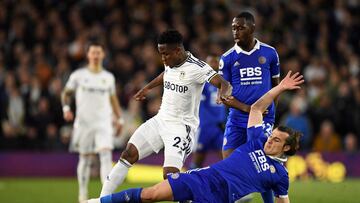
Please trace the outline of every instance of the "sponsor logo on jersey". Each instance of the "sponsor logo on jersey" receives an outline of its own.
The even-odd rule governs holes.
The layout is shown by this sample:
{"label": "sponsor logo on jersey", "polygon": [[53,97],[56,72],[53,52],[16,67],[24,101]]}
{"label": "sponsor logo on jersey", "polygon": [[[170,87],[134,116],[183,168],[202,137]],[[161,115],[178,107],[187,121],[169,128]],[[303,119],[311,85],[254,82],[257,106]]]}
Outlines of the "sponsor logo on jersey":
{"label": "sponsor logo on jersey", "polygon": [[237,61],[236,61],[233,66],[233,67],[238,66],[240,66],[240,63]]}
{"label": "sponsor logo on jersey", "polygon": [[172,83],[168,81],[164,81],[164,88],[170,90],[181,93],[186,93],[188,90],[189,89],[188,86],[184,85],[180,85]]}
{"label": "sponsor logo on jersey", "polygon": [[261,64],[265,64],[267,60],[266,59],[264,56],[260,56],[258,59],[258,62]]}
{"label": "sponsor logo on jersey", "polygon": [[240,73],[240,77],[241,85],[253,85],[262,84],[262,71],[261,67],[245,67],[247,68],[243,68],[239,69]]}
{"label": "sponsor logo on jersey", "polygon": [[104,94],[108,92],[110,90],[108,89],[103,88],[91,87],[87,87],[83,86],[81,87],[84,92],[99,94]]}
{"label": "sponsor logo on jersey", "polygon": [[250,152],[249,155],[251,159],[253,162],[254,166],[258,173],[260,173],[269,169],[270,167],[270,166],[267,162],[266,156],[262,150],[255,150],[254,152]]}

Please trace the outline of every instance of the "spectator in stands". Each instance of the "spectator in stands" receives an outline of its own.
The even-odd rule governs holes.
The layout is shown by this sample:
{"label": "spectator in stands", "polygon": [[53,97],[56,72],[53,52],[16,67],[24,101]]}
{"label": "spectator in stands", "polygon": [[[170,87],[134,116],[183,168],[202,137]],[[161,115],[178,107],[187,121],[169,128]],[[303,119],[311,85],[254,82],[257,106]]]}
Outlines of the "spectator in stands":
{"label": "spectator in stands", "polygon": [[349,153],[350,154],[356,153],[358,150],[358,140],[355,134],[353,133],[349,133],[345,136],[344,143],[344,148],[345,152]]}
{"label": "spectator in stands", "polygon": [[313,145],[313,149],[314,151],[325,152],[336,152],[341,150],[341,140],[338,134],[334,131],[332,122],[328,120],[324,120],[326,121],[323,121],[320,128],[320,132],[316,135],[315,140]]}

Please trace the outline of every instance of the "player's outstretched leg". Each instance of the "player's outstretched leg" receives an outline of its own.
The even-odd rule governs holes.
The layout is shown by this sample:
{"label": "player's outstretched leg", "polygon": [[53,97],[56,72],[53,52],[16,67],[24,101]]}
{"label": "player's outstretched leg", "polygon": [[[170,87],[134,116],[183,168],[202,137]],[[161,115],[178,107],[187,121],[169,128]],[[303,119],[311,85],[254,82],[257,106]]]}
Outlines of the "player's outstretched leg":
{"label": "player's outstretched leg", "polygon": [[103,197],[95,199],[91,199],[83,202],[81,203],[139,203],[163,201],[172,201],[173,199],[173,195],[172,190],[168,181],[166,180],[153,186],[144,189],[140,188],[127,189],[118,193],[107,195]]}
{"label": "player's outstretched leg", "polygon": [[119,160],[113,168],[107,177],[103,184],[100,196],[101,197],[108,195],[114,192],[117,187],[121,184],[122,184],[127,174],[130,167],[137,161],[138,161],[139,155],[138,151],[134,145],[130,143],[129,143],[124,151],[123,151]]}

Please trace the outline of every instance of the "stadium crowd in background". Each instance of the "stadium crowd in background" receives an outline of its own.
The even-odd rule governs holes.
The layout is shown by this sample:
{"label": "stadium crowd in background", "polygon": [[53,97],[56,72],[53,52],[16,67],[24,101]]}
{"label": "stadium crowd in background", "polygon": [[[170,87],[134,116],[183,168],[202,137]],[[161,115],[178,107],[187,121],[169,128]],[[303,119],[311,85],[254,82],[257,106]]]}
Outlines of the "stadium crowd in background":
{"label": "stadium crowd in background", "polygon": [[132,97],[142,86],[164,70],[157,53],[155,41],[157,35],[168,28],[173,27],[183,34],[186,48],[203,60],[210,54],[220,55],[234,44],[230,27],[232,17],[237,15],[241,10],[249,10],[255,14],[257,31],[256,38],[277,48],[281,63],[281,72],[285,74],[288,70],[299,71],[305,76],[306,85],[300,92],[282,95],[277,110],[277,122],[299,130],[304,133],[302,150],[335,151],[345,150],[356,151],[360,137],[360,2],[353,0],[319,0],[313,1],[297,0],[289,1],[213,0],[165,1],[117,0],[101,1],[84,0],[80,1],[23,0],[17,1],[5,0],[0,2],[0,117],[1,121],[0,142],[0,150],[28,149],[39,150],[67,150],[71,131],[71,123],[64,123],[60,98],[61,91],[71,72],[85,62],[85,46],[91,40],[96,38],[106,45],[107,56],[104,64],[116,77],[118,95],[124,109],[125,125],[123,131],[124,137],[130,135],[139,124],[156,114],[161,101],[161,87],[152,92],[147,101],[142,103],[134,101]]}

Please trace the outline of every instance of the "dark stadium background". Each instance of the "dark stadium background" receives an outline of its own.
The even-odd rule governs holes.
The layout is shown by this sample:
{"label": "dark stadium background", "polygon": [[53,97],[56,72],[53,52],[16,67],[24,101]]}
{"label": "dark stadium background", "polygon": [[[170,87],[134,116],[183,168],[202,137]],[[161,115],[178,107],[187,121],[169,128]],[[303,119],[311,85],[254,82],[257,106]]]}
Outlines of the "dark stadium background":
{"label": "dark stadium background", "polygon": [[[337,185],[341,193],[352,192],[348,188],[360,188],[360,184],[356,179],[360,174],[360,155],[359,150],[360,126],[360,2],[356,0],[261,0],[257,1],[245,0],[171,0],[144,0],[109,1],[96,0],[68,1],[54,0],[1,0],[0,5],[0,197],[1,202],[22,202],[22,200],[6,199],[3,194],[13,194],[11,188],[24,186],[23,190],[14,190],[27,192],[25,182],[30,181],[29,186],[38,181],[51,182],[51,179],[26,179],[18,177],[41,175],[41,166],[45,172],[50,170],[46,164],[40,166],[36,160],[42,161],[41,155],[51,155],[49,165],[54,157],[66,157],[60,160],[70,160],[68,170],[75,175],[76,156],[67,153],[71,131],[71,123],[65,123],[62,117],[62,108],[60,102],[61,91],[71,72],[85,64],[85,46],[91,40],[97,40],[106,45],[106,57],[104,66],[116,76],[117,93],[122,105],[126,121],[126,125],[121,137],[117,141],[117,154],[136,127],[157,112],[161,99],[161,88],[154,90],[146,102],[140,103],[131,99],[134,93],[163,70],[156,48],[156,36],[168,28],[176,28],[184,35],[186,48],[199,58],[205,59],[208,54],[220,55],[233,46],[231,31],[231,21],[240,11],[247,10],[253,12],[256,17],[256,38],[275,47],[279,53],[282,75],[290,70],[299,71],[304,75],[306,82],[301,91],[282,95],[277,111],[277,123],[287,124],[301,130],[305,135],[302,141],[302,158],[291,167],[297,168],[300,161],[307,164],[306,174],[300,174],[298,179],[326,181],[332,180],[325,175],[317,174],[319,161],[315,156],[321,156],[321,166],[328,166],[337,161],[345,167],[348,180],[342,183],[352,186]],[[290,196],[299,193],[294,202],[311,202],[305,190],[312,187],[310,183],[294,182],[297,191],[290,191]],[[316,201],[336,202],[324,188],[324,194]],[[72,194],[74,203],[76,198],[76,181],[71,179]],[[35,171],[30,171],[17,160],[27,160]],[[331,174],[336,175],[344,171],[337,164]],[[93,185],[94,196],[98,193],[99,182]],[[328,185],[315,181],[313,187],[320,188],[317,184]],[[38,199],[34,202],[51,202],[43,199]],[[356,202],[353,198],[342,202]],[[316,159],[315,167],[310,164]]]}

